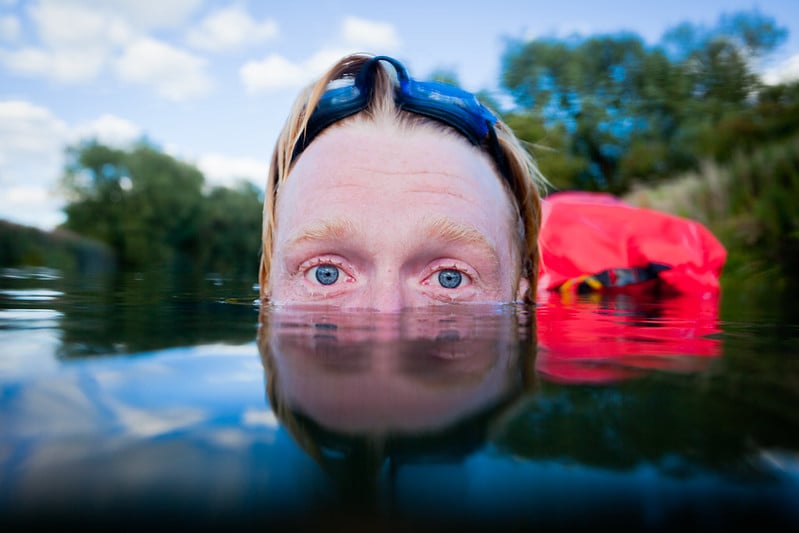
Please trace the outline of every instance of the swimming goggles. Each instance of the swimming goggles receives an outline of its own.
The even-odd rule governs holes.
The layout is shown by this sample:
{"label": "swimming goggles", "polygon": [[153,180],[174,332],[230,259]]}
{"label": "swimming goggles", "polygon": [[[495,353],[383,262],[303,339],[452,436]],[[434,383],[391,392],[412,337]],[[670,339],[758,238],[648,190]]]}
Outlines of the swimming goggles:
{"label": "swimming goggles", "polygon": [[395,91],[395,102],[398,108],[434,119],[456,129],[474,145],[486,149],[509,184],[513,187],[513,181],[494,129],[498,119],[493,113],[478,101],[475,95],[452,85],[438,82],[423,82],[412,79],[403,65],[396,59],[386,56],[375,56],[365,62],[350,84],[330,88],[323,94],[308,121],[305,131],[296,144],[292,157],[292,162],[326,128],[336,122],[366,109],[371,100],[374,87],[374,77],[378,62],[383,61],[391,64],[397,73],[398,85]]}

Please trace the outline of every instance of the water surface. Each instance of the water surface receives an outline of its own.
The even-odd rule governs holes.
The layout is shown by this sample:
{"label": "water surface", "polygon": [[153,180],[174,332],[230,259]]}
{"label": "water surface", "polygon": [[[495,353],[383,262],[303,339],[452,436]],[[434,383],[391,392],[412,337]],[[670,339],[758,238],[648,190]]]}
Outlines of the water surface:
{"label": "water surface", "polygon": [[70,278],[50,269],[5,269],[0,278],[0,522],[18,525],[153,525],[165,522],[200,526],[243,525],[263,530],[280,525],[413,528],[448,525],[479,528],[628,526],[643,529],[703,528],[747,525],[795,530],[799,523],[799,331],[793,315],[776,305],[753,309],[743,294],[718,298],[649,298],[624,295],[549,299],[537,307],[471,306],[383,315],[308,308],[261,309],[253,282],[210,276],[190,278],[152,273]]}

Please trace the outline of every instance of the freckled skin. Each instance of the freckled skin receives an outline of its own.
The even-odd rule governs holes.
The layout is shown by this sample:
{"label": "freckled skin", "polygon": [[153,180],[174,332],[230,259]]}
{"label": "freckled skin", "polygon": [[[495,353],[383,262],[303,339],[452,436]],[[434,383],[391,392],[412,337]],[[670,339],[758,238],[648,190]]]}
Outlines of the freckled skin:
{"label": "freckled skin", "polygon": [[[427,128],[401,133],[392,126],[372,123],[347,123],[329,128],[303,152],[279,192],[276,210],[276,228],[272,267],[269,282],[270,299],[275,303],[321,303],[384,311],[452,302],[509,302],[522,297],[528,282],[520,277],[520,264],[512,202],[486,156],[463,139]],[[320,284],[314,273],[320,265],[332,265],[341,271],[334,284]],[[441,286],[439,272],[453,269],[461,273],[462,282],[454,288]],[[450,231],[445,239],[435,231],[439,226],[467,228],[466,232]],[[301,239],[308,227],[314,239]]]}

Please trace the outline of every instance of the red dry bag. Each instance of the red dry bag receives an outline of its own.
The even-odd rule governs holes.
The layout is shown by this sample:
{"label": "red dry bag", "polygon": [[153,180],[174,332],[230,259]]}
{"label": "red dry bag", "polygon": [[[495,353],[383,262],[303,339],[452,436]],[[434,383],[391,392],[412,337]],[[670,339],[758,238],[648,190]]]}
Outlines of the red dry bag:
{"label": "red dry bag", "polygon": [[669,293],[700,294],[719,291],[719,280],[726,257],[726,250],[708,229],[698,222],[662,212],[633,206],[609,194],[584,192],[561,192],[551,194],[542,201],[542,228],[538,239],[541,253],[538,290],[540,297],[552,290],[586,292],[615,290],[634,291],[643,288],[656,288]]}

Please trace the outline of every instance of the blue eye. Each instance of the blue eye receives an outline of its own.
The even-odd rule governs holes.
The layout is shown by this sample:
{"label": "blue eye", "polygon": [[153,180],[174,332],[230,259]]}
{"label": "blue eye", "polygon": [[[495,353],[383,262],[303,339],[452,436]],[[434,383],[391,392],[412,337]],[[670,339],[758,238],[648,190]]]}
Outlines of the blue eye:
{"label": "blue eye", "polygon": [[441,286],[445,288],[452,289],[457,288],[461,284],[462,280],[462,273],[456,270],[450,269],[439,271],[438,276],[438,280]]}
{"label": "blue eye", "polygon": [[339,270],[336,266],[328,264],[316,266],[315,273],[315,277],[318,282],[323,285],[332,285],[338,280],[339,274]]}

